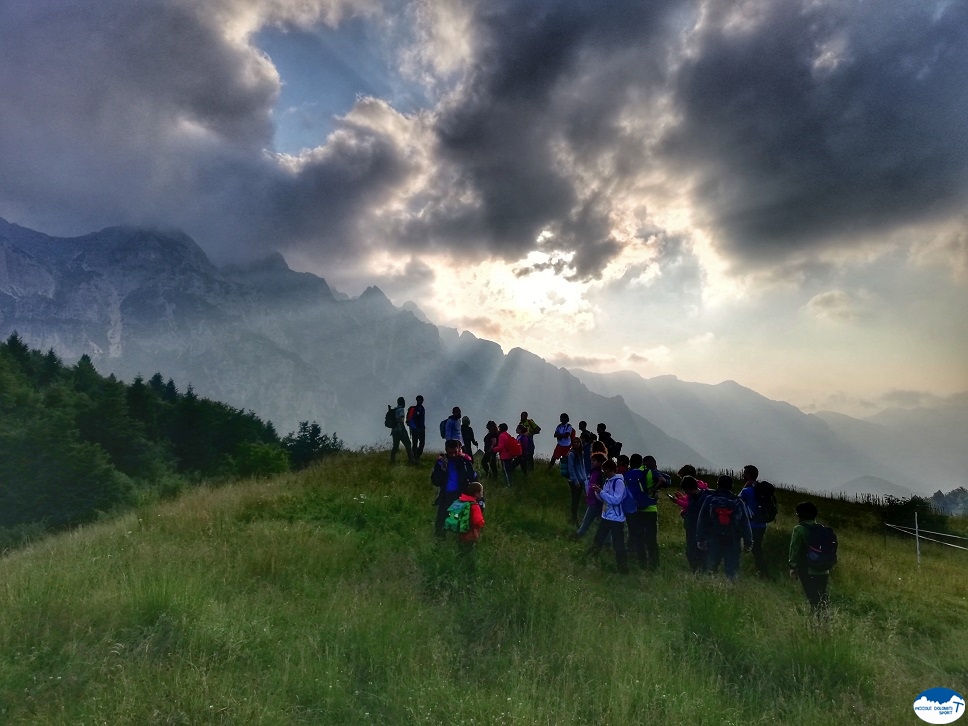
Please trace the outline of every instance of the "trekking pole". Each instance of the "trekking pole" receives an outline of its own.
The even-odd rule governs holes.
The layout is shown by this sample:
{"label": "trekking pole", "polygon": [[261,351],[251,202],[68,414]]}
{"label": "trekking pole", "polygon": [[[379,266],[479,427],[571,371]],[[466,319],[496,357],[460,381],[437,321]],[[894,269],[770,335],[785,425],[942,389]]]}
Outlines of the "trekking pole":
{"label": "trekking pole", "polygon": [[919,530],[918,521],[918,515],[915,511],[915,538],[916,542],[917,562],[919,567],[921,563]]}

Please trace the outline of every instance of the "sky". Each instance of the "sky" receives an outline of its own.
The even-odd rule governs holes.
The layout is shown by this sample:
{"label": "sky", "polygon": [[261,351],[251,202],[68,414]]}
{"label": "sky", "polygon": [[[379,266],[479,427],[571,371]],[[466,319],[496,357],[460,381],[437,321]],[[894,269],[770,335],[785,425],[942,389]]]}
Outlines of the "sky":
{"label": "sky", "polygon": [[0,217],[50,234],[70,236],[120,224],[174,227],[189,233],[218,264],[253,259],[279,250],[294,269],[312,271],[351,296],[377,284],[397,306],[412,300],[432,321],[535,353],[560,366],[667,376],[708,383],[732,380],[809,412],[828,409],[863,417],[889,406],[946,405],[968,386],[968,2],[920,0],[581,1],[577,0],[138,0],[0,2]]}

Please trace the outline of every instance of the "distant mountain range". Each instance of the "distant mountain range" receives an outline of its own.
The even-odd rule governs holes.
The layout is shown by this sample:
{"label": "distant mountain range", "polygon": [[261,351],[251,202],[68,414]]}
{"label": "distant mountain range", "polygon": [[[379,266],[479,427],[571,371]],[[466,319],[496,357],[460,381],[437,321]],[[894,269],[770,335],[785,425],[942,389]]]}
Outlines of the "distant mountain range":
{"label": "distant mountain range", "polygon": [[440,448],[436,424],[456,404],[470,416],[479,440],[488,418],[514,425],[523,409],[542,425],[538,453],[551,453],[552,433],[562,410],[593,425],[603,420],[628,452],[652,453],[666,469],[689,463],[704,467],[737,469],[756,462],[765,478],[814,490],[838,491],[862,477],[882,478],[884,487],[927,493],[963,485],[968,458],[961,439],[968,423],[968,402],[954,403],[942,410],[886,412],[867,421],[829,413],[808,416],[789,404],[768,399],[733,382],[710,385],[683,382],[670,375],[646,380],[631,372],[604,374],[559,368],[518,347],[505,354],[498,344],[431,324],[414,304],[396,308],[375,286],[353,299],[332,290],[322,277],[291,270],[279,254],[250,265],[219,268],[182,232],[116,227],[73,239],[55,238],[0,220],[0,336],[16,330],[30,347],[52,349],[69,363],[87,353],[100,371],[127,379],[160,371],[183,388],[191,383],[200,395],[218,399],[270,419],[283,434],[303,420],[316,420],[354,446],[386,443],[383,413],[402,394],[410,404],[418,392],[427,399],[429,449]]}

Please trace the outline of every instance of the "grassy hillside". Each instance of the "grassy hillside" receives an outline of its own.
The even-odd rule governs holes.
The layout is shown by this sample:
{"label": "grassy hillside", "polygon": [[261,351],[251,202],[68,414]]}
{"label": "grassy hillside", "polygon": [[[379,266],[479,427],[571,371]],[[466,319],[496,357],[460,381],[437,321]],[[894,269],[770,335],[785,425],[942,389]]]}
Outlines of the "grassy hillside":
{"label": "grassy hillside", "polygon": [[[927,545],[918,571],[911,540],[884,539],[872,509],[843,502],[818,502],[840,535],[842,556],[832,581],[833,616],[826,627],[812,623],[795,582],[754,580],[746,568],[738,585],[688,574],[681,551],[682,531],[673,505],[661,511],[662,566],[657,574],[617,575],[612,558],[585,559],[583,544],[567,540],[566,486],[556,473],[542,473],[520,491],[489,487],[485,536],[478,548],[476,573],[457,560],[455,544],[434,545],[428,468],[387,467],[384,453],[336,456],[306,472],[217,489],[195,489],[179,498],[36,544],[0,559],[0,722],[7,724],[588,724],[915,723],[911,705],[919,692],[938,685],[968,691],[968,553]],[[781,516],[765,542],[774,563],[784,562],[794,503],[804,496],[781,492]]]}

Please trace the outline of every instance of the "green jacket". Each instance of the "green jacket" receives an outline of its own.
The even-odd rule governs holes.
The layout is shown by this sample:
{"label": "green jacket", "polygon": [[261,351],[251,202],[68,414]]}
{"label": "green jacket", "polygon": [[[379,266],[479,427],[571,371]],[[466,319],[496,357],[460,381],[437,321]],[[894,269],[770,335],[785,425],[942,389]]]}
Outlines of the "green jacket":
{"label": "green jacket", "polygon": [[[808,527],[817,525],[816,521],[812,520],[801,521],[792,531],[789,553],[789,568],[799,570],[806,567],[807,551],[809,542]],[[818,569],[807,567],[807,574],[812,575],[829,575],[830,569]]]}

